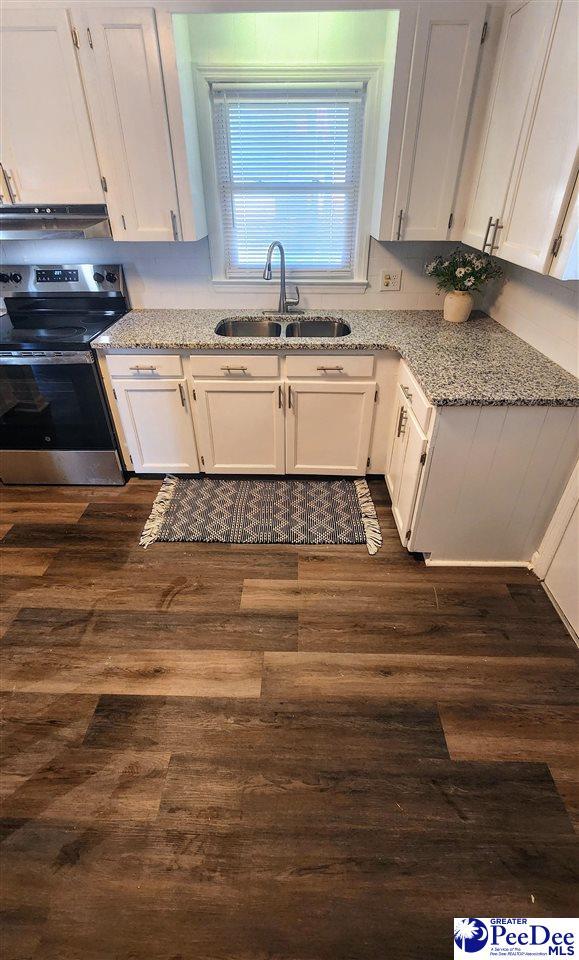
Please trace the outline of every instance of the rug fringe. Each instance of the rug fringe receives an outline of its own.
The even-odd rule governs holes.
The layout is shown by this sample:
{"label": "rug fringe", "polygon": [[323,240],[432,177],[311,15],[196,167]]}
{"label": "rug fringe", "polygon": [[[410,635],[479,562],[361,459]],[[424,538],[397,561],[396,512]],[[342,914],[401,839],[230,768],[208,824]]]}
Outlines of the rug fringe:
{"label": "rug fringe", "polygon": [[151,513],[144,526],[139,544],[145,548],[155,541],[168,508],[172,500],[178,481],[178,477],[171,475],[167,475],[153,503]]}
{"label": "rug fringe", "polygon": [[367,547],[369,554],[374,555],[383,543],[383,539],[374,504],[369,489],[366,479],[355,479],[354,483],[362,517],[362,522],[365,530]]}

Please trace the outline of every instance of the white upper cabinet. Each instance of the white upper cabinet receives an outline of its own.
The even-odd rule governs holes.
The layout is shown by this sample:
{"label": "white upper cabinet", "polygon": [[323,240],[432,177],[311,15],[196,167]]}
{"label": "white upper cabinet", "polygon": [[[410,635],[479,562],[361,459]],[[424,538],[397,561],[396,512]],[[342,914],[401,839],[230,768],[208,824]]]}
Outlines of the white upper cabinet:
{"label": "white upper cabinet", "polygon": [[549,274],[554,277],[564,280],[579,280],[579,174],[577,174],[574,181],[573,191],[558,235],[551,249],[551,258]]}
{"label": "white upper cabinet", "polygon": [[154,11],[140,8],[102,8],[86,6],[75,18],[81,35],[80,54],[102,171],[108,183],[107,201],[115,239],[157,241],[180,239],[178,208],[172,153]]}
{"label": "white upper cabinet", "polygon": [[[465,243],[493,253],[496,249],[495,241],[523,142],[529,123],[554,22],[558,12],[558,3],[551,0],[519,0],[508,5],[505,15],[486,124],[471,194],[471,201],[463,239]],[[560,95],[566,97],[570,92],[565,88]]]}
{"label": "white upper cabinet", "polygon": [[458,3],[452,1],[422,3],[419,11],[413,50],[410,83],[404,126],[392,235],[383,239],[422,240],[445,239],[448,235],[471,97],[474,83],[487,4],[478,2]]}
{"label": "white upper cabinet", "polygon": [[577,100],[577,37],[579,10],[576,0],[564,0],[558,10],[538,94],[532,110],[530,126],[517,159],[518,175],[511,181],[504,216],[499,227],[497,256],[540,272],[547,272],[552,258],[553,245],[558,235],[559,218],[574,168],[578,143]]}
{"label": "white upper cabinet", "polygon": [[7,199],[23,203],[103,203],[103,196],[95,149],[67,13],[46,4],[33,9],[4,9],[2,15],[0,62],[0,83],[2,102],[0,113],[1,160],[7,182]]}

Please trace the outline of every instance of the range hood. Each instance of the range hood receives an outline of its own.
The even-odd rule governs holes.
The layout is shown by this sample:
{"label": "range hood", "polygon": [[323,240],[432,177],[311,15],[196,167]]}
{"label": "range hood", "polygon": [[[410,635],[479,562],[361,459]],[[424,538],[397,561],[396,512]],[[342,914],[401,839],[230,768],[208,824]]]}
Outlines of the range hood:
{"label": "range hood", "polygon": [[106,205],[102,204],[68,205],[49,205],[43,206],[15,204],[0,207],[0,240],[82,239],[110,239],[112,235]]}

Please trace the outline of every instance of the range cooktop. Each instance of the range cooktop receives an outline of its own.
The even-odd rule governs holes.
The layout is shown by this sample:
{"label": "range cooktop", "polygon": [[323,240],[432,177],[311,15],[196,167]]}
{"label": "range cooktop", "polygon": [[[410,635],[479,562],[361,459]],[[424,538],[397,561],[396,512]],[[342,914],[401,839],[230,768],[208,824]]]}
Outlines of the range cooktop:
{"label": "range cooktop", "polygon": [[0,318],[0,350],[7,351],[51,350],[58,351],[89,349],[90,342],[117,320],[129,309],[122,282],[122,272],[120,266],[84,264],[80,265],[4,266],[0,275],[0,295],[5,299],[7,314]]}

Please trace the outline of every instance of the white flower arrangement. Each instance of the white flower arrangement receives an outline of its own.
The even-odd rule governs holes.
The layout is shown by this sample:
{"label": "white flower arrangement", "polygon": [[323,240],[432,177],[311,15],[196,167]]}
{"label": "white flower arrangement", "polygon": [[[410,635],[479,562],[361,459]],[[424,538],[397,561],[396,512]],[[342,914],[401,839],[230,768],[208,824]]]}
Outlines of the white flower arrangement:
{"label": "white flower arrangement", "polygon": [[440,289],[473,292],[480,289],[481,285],[491,279],[499,277],[503,274],[500,267],[490,256],[465,252],[458,248],[451,256],[444,259],[439,256],[426,265],[425,271],[427,275],[434,277]]}

